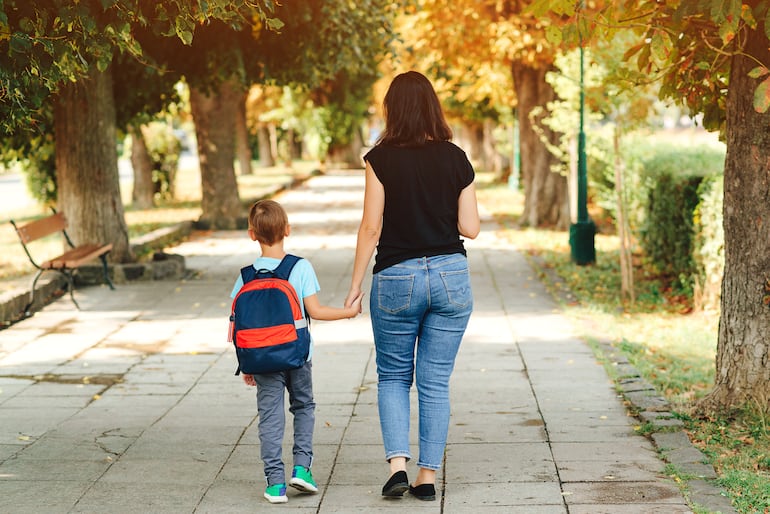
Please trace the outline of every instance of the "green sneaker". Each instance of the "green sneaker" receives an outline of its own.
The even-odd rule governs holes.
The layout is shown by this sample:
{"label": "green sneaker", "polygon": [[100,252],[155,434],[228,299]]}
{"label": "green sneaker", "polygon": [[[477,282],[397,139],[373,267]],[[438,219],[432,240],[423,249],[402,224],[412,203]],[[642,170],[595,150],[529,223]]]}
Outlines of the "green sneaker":
{"label": "green sneaker", "polygon": [[270,503],[285,503],[289,500],[286,494],[286,485],[282,483],[283,484],[277,484],[267,487],[265,491],[264,496]]}
{"label": "green sneaker", "polygon": [[302,466],[294,466],[291,478],[289,484],[293,487],[303,492],[314,493],[318,491],[317,486],[313,479],[310,469]]}

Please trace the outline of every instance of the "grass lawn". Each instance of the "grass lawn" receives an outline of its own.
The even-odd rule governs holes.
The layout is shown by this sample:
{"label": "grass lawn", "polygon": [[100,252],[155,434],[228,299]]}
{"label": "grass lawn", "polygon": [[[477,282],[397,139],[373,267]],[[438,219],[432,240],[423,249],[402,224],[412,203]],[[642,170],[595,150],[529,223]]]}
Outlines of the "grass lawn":
{"label": "grass lawn", "polygon": [[[732,417],[695,417],[693,407],[712,387],[715,370],[715,359],[719,318],[718,313],[693,311],[688,299],[670,296],[663,283],[640,266],[635,271],[636,300],[633,305],[620,300],[619,239],[613,235],[597,234],[595,243],[598,262],[589,266],[579,266],[571,262],[568,232],[527,228],[518,229],[516,223],[524,205],[522,195],[503,184],[493,183],[491,175],[478,173],[477,180],[479,202],[505,227],[501,233],[525,253],[558,298],[564,298],[558,291],[559,282],[549,281],[548,277],[555,273],[574,296],[574,300],[561,300],[566,314],[576,321],[583,338],[590,343],[609,341],[624,353],[629,360],[671,405],[675,412],[684,422],[691,439],[708,457],[720,476],[720,484],[730,496],[737,511],[743,513],[770,513],[770,409],[768,405],[749,405]],[[687,493],[687,478],[672,470],[674,477]]]}

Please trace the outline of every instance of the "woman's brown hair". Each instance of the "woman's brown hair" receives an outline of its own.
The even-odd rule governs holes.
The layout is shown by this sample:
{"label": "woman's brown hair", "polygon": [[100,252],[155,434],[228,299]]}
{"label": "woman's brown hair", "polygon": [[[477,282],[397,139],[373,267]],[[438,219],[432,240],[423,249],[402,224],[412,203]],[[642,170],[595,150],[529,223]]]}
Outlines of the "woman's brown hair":
{"label": "woman's brown hair", "polygon": [[417,146],[422,145],[429,141],[446,141],[452,139],[452,131],[445,119],[439,100],[431,83],[424,75],[415,71],[408,71],[395,77],[390,85],[383,102],[386,126],[377,143],[399,146]]}

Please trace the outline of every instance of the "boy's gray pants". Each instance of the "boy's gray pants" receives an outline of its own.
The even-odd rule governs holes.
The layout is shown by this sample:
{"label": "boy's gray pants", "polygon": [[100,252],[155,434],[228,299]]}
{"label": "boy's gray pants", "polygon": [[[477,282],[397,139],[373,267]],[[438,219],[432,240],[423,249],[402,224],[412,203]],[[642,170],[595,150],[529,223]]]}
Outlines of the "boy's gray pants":
{"label": "boy's gray pants", "polygon": [[309,360],[300,368],[277,373],[254,375],[257,386],[257,400],[259,419],[258,425],[261,448],[260,454],[264,465],[264,471],[268,486],[286,483],[285,469],[282,459],[282,446],[285,424],[285,412],[284,399],[286,389],[289,394],[289,409],[294,419],[293,466],[311,467],[313,456],[312,446],[315,416],[314,415],[315,405],[312,388],[312,365]]}

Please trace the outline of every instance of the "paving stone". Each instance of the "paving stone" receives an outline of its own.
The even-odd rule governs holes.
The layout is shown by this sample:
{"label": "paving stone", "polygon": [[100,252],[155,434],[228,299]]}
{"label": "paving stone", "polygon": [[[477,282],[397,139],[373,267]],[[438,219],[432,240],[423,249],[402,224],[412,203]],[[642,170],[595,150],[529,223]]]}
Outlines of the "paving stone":
{"label": "paving stone", "polygon": [[565,499],[570,506],[585,504],[655,504],[672,505],[680,507],[687,507],[678,488],[672,482],[657,480],[659,481],[631,482],[616,482],[612,481],[600,482],[581,482],[571,483],[563,485]]}
{"label": "paving stone", "polygon": [[687,483],[689,497],[696,505],[707,508],[711,512],[723,514],[733,514],[737,512],[731,501],[722,490],[711,482],[706,480],[692,480]]}

